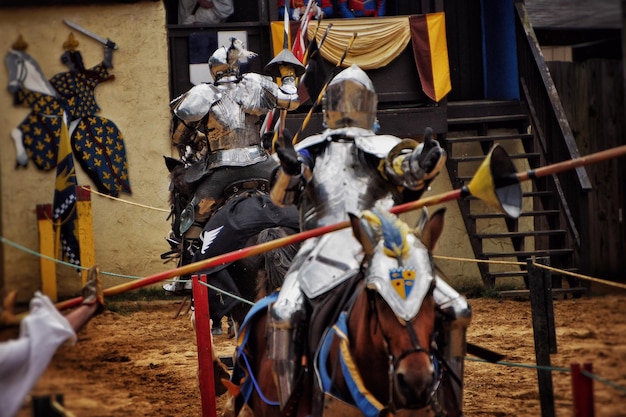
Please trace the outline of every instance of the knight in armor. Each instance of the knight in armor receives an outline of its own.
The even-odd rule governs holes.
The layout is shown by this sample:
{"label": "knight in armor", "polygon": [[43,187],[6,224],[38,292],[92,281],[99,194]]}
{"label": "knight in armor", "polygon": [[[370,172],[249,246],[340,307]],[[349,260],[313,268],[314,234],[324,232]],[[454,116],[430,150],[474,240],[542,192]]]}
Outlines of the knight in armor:
{"label": "knight in armor", "polygon": [[61,62],[68,67],[68,71],[56,74],[50,79],[50,83],[68,103],[69,130],[73,152],[79,163],[101,191],[116,197],[120,192],[131,193],[125,146],[123,134],[112,120],[98,115],[100,108],[96,101],[95,88],[101,83],[114,80],[115,76],[109,72],[113,65],[112,61],[114,48],[110,46],[104,46],[104,60],[90,69],[85,67],[81,52],[77,49],[78,43],[71,34],[63,46],[65,50],[61,57]]}
{"label": "knight in armor", "polygon": [[[269,195],[269,180],[278,165],[261,146],[260,119],[272,109],[293,110],[300,106],[294,79],[305,71],[295,57],[274,63],[280,68],[281,80],[280,86],[270,77],[255,73],[240,74],[240,61],[242,57],[253,58],[256,54],[246,50],[240,40],[231,37],[231,46],[218,48],[209,59],[208,64],[214,83],[196,85],[171,103],[174,115],[173,142],[179,149],[182,161],[187,164],[182,181],[188,184],[203,184],[196,188],[195,195],[180,215],[178,230],[174,230],[171,239],[182,246],[183,264],[202,260],[244,247],[247,239],[264,229],[279,226],[290,227],[297,231],[299,227],[297,209],[278,207],[271,202]],[[239,295],[234,283],[223,265],[198,273],[211,273],[211,285]],[[238,302],[233,297],[221,297],[221,312],[210,312],[216,319]],[[211,309],[218,304],[210,302]]]}
{"label": "knight in armor", "polygon": [[[327,86],[323,103],[323,117],[325,129],[323,133],[306,138],[294,147],[286,130],[283,140],[276,145],[281,167],[274,180],[271,195],[274,202],[280,205],[296,204],[299,208],[301,229],[308,230],[348,220],[348,212],[357,213],[381,204],[386,208],[408,199],[417,199],[445,164],[446,154],[433,137],[432,129],[427,127],[423,143],[375,133],[377,97],[373,84],[365,72],[354,64],[338,74]],[[361,262],[360,246],[350,229],[344,229],[305,241],[293,261],[277,299],[270,309],[270,355],[273,360],[281,407],[286,405],[295,387],[303,350],[299,333],[306,322],[306,300],[314,300],[353,276]],[[441,339],[447,365],[462,382],[463,358],[465,354],[465,330],[471,318],[471,312],[466,300],[438,277],[435,297],[445,317]],[[459,415],[462,399],[459,384],[456,399]]]}

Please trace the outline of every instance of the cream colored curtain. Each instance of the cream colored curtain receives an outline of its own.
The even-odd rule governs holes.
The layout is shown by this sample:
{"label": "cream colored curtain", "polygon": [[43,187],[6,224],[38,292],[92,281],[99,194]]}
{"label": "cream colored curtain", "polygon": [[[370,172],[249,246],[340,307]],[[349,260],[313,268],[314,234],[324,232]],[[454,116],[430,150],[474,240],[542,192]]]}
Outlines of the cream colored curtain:
{"label": "cream colored curtain", "polygon": [[399,56],[406,47],[411,39],[408,16],[401,17],[388,17],[345,19],[335,19],[323,20],[317,29],[317,23],[313,20],[308,28],[307,36],[310,40],[315,36],[319,44],[328,25],[332,24],[330,31],[324,42],[321,54],[327,61],[337,64],[350,43],[354,33],[358,33],[341,66],[346,67],[356,64],[363,69],[368,70],[383,67]]}

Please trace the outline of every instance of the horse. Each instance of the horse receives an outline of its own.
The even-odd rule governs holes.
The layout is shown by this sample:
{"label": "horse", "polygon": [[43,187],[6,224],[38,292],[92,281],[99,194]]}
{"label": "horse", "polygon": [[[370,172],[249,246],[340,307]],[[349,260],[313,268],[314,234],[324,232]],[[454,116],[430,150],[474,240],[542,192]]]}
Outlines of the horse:
{"label": "horse", "polygon": [[61,135],[57,132],[62,128],[62,119],[66,118],[64,101],[45,76],[36,60],[22,49],[10,49],[5,58],[9,74],[8,90],[14,94],[14,101],[16,105],[23,105],[31,108],[31,112],[25,118],[11,133],[16,149],[16,167],[26,167],[30,156],[38,168],[46,171],[55,168],[57,161],[58,139]]}
{"label": "horse", "polygon": [[308,353],[303,356],[301,370],[296,387],[284,409],[280,410],[268,349],[266,333],[269,307],[277,295],[273,294],[257,302],[246,318],[238,336],[237,357],[229,388],[234,400],[235,415],[249,408],[257,416],[307,416],[339,415],[350,416],[415,415],[421,412],[440,411],[438,387],[442,377],[442,365],[435,341],[437,316],[437,307],[433,294],[436,285],[435,270],[431,253],[442,231],[445,209],[440,209],[420,223],[412,232],[408,226],[390,213],[365,212],[360,216],[350,215],[353,234],[363,247],[363,261],[353,277],[319,300],[310,300],[312,313],[308,331]]}
{"label": "horse", "polygon": [[[249,302],[238,302],[230,309],[230,314],[237,327],[243,320],[254,301],[266,294],[270,293],[282,285],[284,276],[300,245],[294,244],[242,259],[225,266],[240,293],[241,297]],[[194,238],[190,239],[180,232],[180,226],[182,213],[197,193],[211,184],[211,177],[204,178],[194,183],[185,182],[185,173],[190,167],[183,161],[172,158],[166,157],[165,161],[170,173],[171,235],[168,240],[172,246],[172,250],[162,255],[163,258],[173,257],[178,260],[179,266],[189,264],[192,260],[193,254],[200,249],[200,242]],[[297,212],[293,210],[293,220],[290,225],[262,228],[257,232],[250,234],[245,242],[233,250],[267,242],[293,234],[297,232]],[[214,212],[219,213],[220,206]],[[189,277],[181,277],[183,281]],[[202,224],[194,225],[201,228]],[[228,293],[221,296],[228,297]]]}

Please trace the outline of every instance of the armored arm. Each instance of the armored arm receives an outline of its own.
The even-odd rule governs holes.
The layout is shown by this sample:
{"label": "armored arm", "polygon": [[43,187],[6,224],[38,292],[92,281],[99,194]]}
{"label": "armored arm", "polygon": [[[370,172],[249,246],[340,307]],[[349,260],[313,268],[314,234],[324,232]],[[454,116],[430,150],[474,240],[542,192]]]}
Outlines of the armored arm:
{"label": "armored arm", "polygon": [[193,122],[201,120],[210,110],[213,105],[221,98],[221,94],[217,88],[210,84],[200,84],[192,88],[187,92],[175,99],[170,103],[170,107],[175,115],[182,120],[189,122]]}
{"label": "armored arm", "polygon": [[113,58],[113,53],[114,49],[113,47],[109,45],[105,45],[104,49],[104,53],[103,66],[108,69],[109,68],[113,68],[112,60]]}
{"label": "armored arm", "polygon": [[281,83],[277,97],[277,106],[279,109],[291,111],[297,109],[300,104],[299,97],[295,81],[296,76],[292,66],[282,65],[280,68],[282,84]]}
{"label": "armored arm", "polygon": [[421,190],[437,175],[443,166],[446,160],[446,152],[433,137],[433,133],[431,128],[427,128],[424,137],[424,142],[420,144],[413,140],[408,139],[404,139],[390,151],[384,162],[384,175],[395,183],[413,190]]}
{"label": "armored arm", "polygon": [[298,108],[300,103],[295,82],[296,78],[304,74],[305,68],[302,64],[293,54],[289,49],[285,48],[273,59],[265,67],[266,72],[277,80],[280,80],[279,92],[277,96],[277,108],[286,111],[294,110]]}
{"label": "armored arm", "polygon": [[286,128],[283,133],[283,139],[275,143],[275,150],[280,162],[280,166],[277,170],[274,177],[270,195],[273,203],[279,206],[284,206],[297,203],[304,185],[311,176],[311,172],[308,164],[304,163],[294,148],[292,141],[292,136]]}
{"label": "armored arm", "polygon": [[206,140],[205,135],[199,131],[204,117],[210,110],[212,105],[221,98],[221,93],[212,85],[206,84],[202,84],[194,87],[184,94],[173,100],[170,105],[173,114],[173,118],[171,135],[172,143],[177,146],[181,155],[185,155],[189,152],[194,153],[202,153],[204,149]]}

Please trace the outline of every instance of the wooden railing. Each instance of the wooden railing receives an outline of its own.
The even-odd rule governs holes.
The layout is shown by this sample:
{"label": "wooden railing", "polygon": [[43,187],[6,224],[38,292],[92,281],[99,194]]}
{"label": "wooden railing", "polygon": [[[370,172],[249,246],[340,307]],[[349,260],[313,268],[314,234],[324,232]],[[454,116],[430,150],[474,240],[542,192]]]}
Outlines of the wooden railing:
{"label": "wooden railing", "polygon": [[[549,164],[580,157],[573,134],[533,29],[523,1],[516,1],[515,6],[517,19],[516,26],[518,57],[522,98],[528,108],[536,141],[536,152],[542,153],[542,163]],[[577,253],[576,260],[581,271],[588,271],[588,261],[583,254],[588,253],[587,247],[589,230],[586,223],[589,213],[589,191],[591,191],[591,184],[585,168],[580,168],[554,175],[549,179],[559,196],[559,208],[568,231],[571,246]]]}

